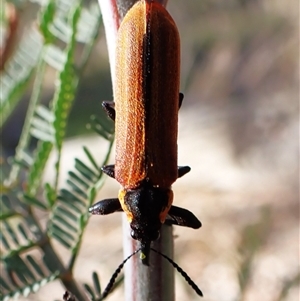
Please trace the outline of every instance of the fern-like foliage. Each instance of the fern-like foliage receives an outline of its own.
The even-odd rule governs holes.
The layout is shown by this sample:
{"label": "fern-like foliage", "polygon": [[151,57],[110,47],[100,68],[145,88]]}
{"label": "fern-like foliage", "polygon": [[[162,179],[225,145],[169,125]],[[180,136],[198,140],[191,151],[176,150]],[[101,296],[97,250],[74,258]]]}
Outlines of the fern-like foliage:
{"label": "fern-like foliage", "polygon": [[27,33],[21,40],[15,53],[11,59],[6,65],[4,72],[1,73],[0,78],[0,85],[1,89],[0,98],[0,127],[2,127],[5,122],[9,117],[20,100],[22,95],[27,87],[37,65],[43,45],[42,37],[34,26],[28,30]]}
{"label": "fern-like foliage", "polygon": [[[60,171],[61,152],[69,114],[79,85],[81,74],[96,40],[101,20],[97,3],[93,3],[88,7],[84,7],[82,1],[40,0],[40,6],[38,26],[34,25],[27,31],[25,36],[20,42],[14,54],[6,64],[0,78],[1,90],[0,112],[2,125],[9,117],[28,85],[29,81],[33,79],[32,93],[22,133],[9,172],[6,176],[2,173],[0,223],[1,257],[0,300],[7,300],[13,297],[24,296],[37,291],[40,287],[58,278],[79,300],[86,300],[86,296],[73,280],[72,269],[80,248],[83,232],[88,220],[88,208],[94,201],[97,192],[103,185],[103,175],[100,167],[107,162],[114,138],[112,122],[92,116],[91,127],[109,142],[107,154],[99,166],[88,148],[83,148],[87,160],[75,159],[74,170],[68,172],[67,188],[58,189],[58,182]],[[55,92],[48,106],[41,103],[45,73],[48,67],[56,70]],[[41,179],[50,155],[54,149],[58,155],[55,164],[55,175],[53,183],[42,183]],[[50,243],[54,239],[69,250],[69,260],[66,266]],[[44,211],[50,217],[45,225],[41,224],[36,209]],[[33,152],[28,146],[33,138],[39,140]]]}

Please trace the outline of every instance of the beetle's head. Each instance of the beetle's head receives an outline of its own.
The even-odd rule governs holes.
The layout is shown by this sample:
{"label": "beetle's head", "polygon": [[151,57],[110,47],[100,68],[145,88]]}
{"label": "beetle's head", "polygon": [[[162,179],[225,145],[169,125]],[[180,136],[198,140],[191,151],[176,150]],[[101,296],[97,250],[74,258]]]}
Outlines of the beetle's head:
{"label": "beetle's head", "polygon": [[152,186],[147,183],[143,183],[138,189],[126,190],[122,189],[119,194],[119,199],[123,210],[126,214],[131,227],[131,234],[132,238],[141,242],[142,256],[148,257],[151,242],[159,238],[161,225],[164,223],[166,216],[171,206],[173,199],[173,194],[171,189],[164,189]]}

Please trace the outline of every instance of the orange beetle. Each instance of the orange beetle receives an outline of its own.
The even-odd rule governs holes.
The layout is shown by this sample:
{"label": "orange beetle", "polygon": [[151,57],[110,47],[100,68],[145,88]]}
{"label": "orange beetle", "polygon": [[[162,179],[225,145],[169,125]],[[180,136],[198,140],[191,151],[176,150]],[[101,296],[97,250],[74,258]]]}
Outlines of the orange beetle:
{"label": "orange beetle", "polygon": [[198,229],[202,223],[189,211],[172,205],[173,197],[171,186],[177,179],[191,170],[188,166],[177,167],[177,149],[178,111],[183,98],[179,91],[180,44],[178,30],[172,18],[161,4],[147,0],[141,0],[134,5],[125,16],[119,28],[116,53],[116,80],[114,92],[115,104],[111,102],[103,102],[103,106],[109,117],[115,121],[116,154],[115,164],[102,167],[103,172],[116,179],[122,186],[119,192],[118,198],[102,200],[91,207],[89,211],[93,214],[109,214],[116,211],[125,211],[132,230],[131,236],[140,241],[142,253],[141,257],[144,264],[148,264],[151,241],[157,240],[161,226],[164,222]]}

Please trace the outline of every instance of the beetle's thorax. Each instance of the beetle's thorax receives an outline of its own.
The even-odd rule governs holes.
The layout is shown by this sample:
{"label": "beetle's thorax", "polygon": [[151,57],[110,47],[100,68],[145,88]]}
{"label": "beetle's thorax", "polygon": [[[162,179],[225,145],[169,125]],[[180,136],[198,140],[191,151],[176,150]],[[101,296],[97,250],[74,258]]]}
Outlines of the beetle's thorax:
{"label": "beetle's thorax", "polygon": [[173,202],[173,191],[169,188],[165,188],[155,187],[146,181],[144,181],[137,189],[121,189],[119,192],[119,199],[123,210],[126,214],[132,230],[132,237],[140,241],[152,241],[158,238],[161,225],[164,223],[167,214]]}

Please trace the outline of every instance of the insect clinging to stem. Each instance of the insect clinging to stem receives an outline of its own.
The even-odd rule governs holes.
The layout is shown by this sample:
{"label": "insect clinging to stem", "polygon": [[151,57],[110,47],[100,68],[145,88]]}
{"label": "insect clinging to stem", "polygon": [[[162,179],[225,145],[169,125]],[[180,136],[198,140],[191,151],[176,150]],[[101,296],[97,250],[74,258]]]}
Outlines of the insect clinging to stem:
{"label": "insect clinging to stem", "polygon": [[178,111],[183,99],[183,94],[179,93],[180,53],[179,33],[174,20],[162,5],[152,0],[139,0],[126,14],[120,26],[117,39],[114,96],[115,102],[103,102],[103,107],[111,119],[115,121],[115,134],[116,146],[115,165],[102,166],[102,171],[119,182],[122,186],[117,198],[105,199],[92,206],[89,210],[92,214],[104,215],[119,211],[124,211],[130,224],[132,238],[140,242],[141,259],[144,265],[148,265],[151,242],[158,238],[161,226],[164,222],[196,229],[201,228],[201,223],[194,214],[187,210],[173,205],[173,194],[171,186],[176,180],[190,171],[190,166],[177,167],[177,158]]}

